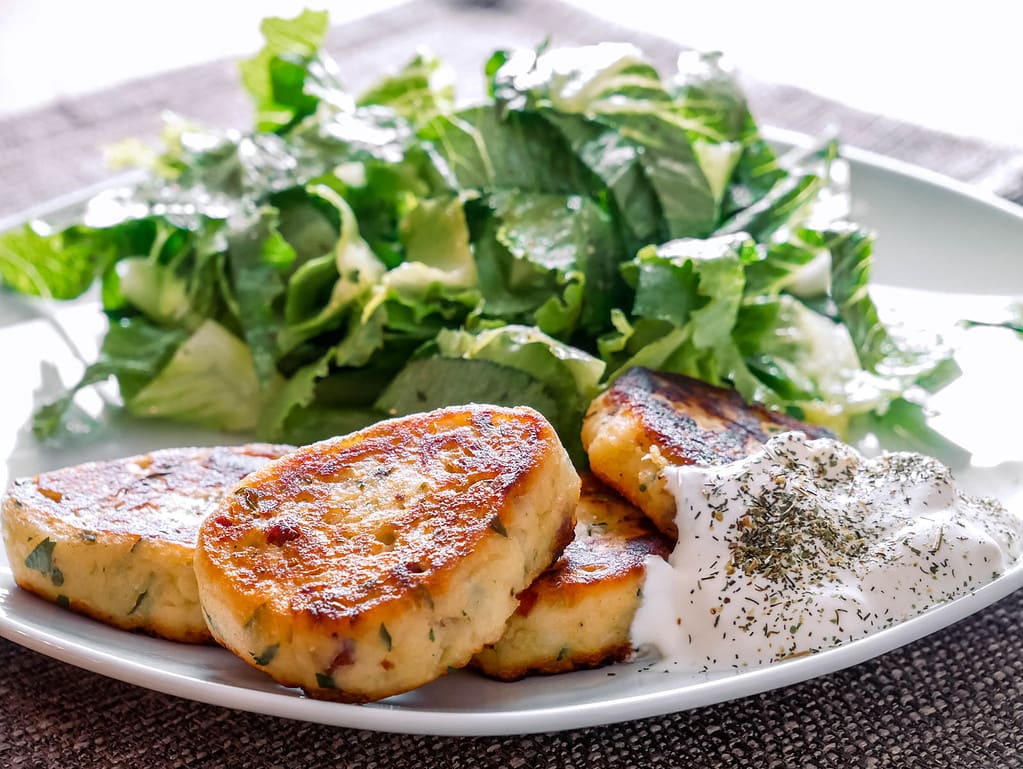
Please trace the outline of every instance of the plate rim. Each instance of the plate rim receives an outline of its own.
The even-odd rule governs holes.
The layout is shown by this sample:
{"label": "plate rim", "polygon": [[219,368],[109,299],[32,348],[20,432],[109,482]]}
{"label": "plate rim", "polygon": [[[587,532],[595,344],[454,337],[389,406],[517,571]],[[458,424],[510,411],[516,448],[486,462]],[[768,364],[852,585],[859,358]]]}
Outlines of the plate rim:
{"label": "plate rim", "polygon": [[[917,616],[862,639],[801,658],[747,670],[676,688],[584,703],[494,712],[404,707],[384,701],[362,705],[339,703],[286,694],[283,689],[260,690],[216,681],[205,681],[114,656],[109,650],[79,643],[58,634],[27,629],[22,622],[9,616],[0,600],[0,637],[57,660],[136,686],[215,706],[333,726],[389,733],[467,737],[524,735],[579,729],[664,715],[722,703],[805,682],[855,666],[946,629],[1023,588],[1023,559],[995,580],[955,600],[934,607]],[[41,603],[40,609],[61,611],[37,596],[24,596]],[[91,618],[75,615],[69,621],[94,624]],[[6,564],[0,574],[13,582]],[[149,639],[178,647],[175,642]]]}
{"label": "plate rim", "polygon": [[[882,655],[944,629],[1023,588],[1023,558],[995,580],[967,594],[892,627],[853,642],[795,660],[764,666],[698,683],[688,682],[679,687],[583,703],[504,711],[443,710],[377,703],[354,705],[297,697],[272,690],[256,690],[233,684],[204,680],[113,656],[109,650],[80,643],[56,633],[36,629],[5,611],[5,587],[0,583],[0,637],[60,661],[140,687],[212,705],[342,727],[396,733],[453,736],[489,736],[529,734],[590,727],[672,713],[746,697],[834,673]],[[1023,206],[937,172],[885,155],[843,144],[841,154],[851,164],[864,166],[975,201],[1011,217],[1023,227]],[[84,202],[97,192],[131,182],[130,173],[60,196],[0,221],[0,231]],[[764,127],[762,132],[771,143],[803,147],[814,140],[803,133]],[[4,555],[0,552],[0,579],[17,591]],[[75,615],[74,619],[88,624],[95,621]]]}

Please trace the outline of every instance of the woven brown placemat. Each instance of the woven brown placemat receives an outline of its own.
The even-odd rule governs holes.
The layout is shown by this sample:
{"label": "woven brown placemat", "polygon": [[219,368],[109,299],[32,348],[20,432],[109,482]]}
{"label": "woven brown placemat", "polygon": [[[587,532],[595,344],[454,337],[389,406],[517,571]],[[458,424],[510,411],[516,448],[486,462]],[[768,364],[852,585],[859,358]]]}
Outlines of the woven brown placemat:
{"label": "woven brown placemat", "polygon": [[[557,734],[465,739],[382,734],[330,727],[229,710],[175,698],[94,675],[0,640],[0,767],[486,767],[592,769],[607,767],[1023,767],[1023,592],[950,628],[855,668],[770,693],[674,715]],[[0,122],[0,217],[106,178],[99,146],[126,136],[156,137],[161,110],[174,110],[217,126],[245,125],[249,114],[231,62],[219,62],[130,83],[108,92],[65,101]],[[487,9],[470,3],[416,3],[332,31],[329,44],[350,84],[357,89],[373,74],[397,66],[420,42],[431,46],[458,69],[470,95],[483,89],[479,62],[496,46],[532,45],[547,35],[564,44],[626,38],[639,43],[662,67],[672,64],[677,46],[616,28],[566,6],[522,0]],[[1023,155],[1019,150],[941,134],[879,116],[866,114],[793,88],[746,79],[756,113],[765,124],[809,132],[836,125],[845,142],[920,164],[1023,202]]]}
{"label": "woven brown placemat", "polygon": [[1018,593],[991,608],[945,630],[871,662],[774,692],[664,717],[558,733],[496,738],[454,738],[384,734],[318,725],[236,711],[178,699],[87,673],[0,640],[0,767],[362,767],[545,768],[578,769],[680,767],[928,767],[1023,767],[1023,593]]}

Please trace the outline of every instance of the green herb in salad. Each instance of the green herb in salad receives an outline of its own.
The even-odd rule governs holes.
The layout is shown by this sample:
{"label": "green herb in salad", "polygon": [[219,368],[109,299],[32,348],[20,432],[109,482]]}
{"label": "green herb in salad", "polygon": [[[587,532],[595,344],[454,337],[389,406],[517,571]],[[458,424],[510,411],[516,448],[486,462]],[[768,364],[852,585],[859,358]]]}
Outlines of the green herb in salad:
{"label": "green herb in salad", "polygon": [[1023,302],[1015,302],[1008,309],[1006,313],[1007,318],[1000,320],[977,320],[965,319],[961,321],[961,325],[967,328],[1001,328],[1009,330],[1023,337]]}
{"label": "green herb in salad", "polygon": [[262,438],[303,442],[359,427],[386,416],[470,401],[532,404],[550,419],[577,460],[583,461],[577,433],[588,403],[599,390],[632,365],[680,373],[738,389],[745,397],[843,431],[855,424],[884,419],[887,429],[917,430],[922,421],[911,394],[954,370],[941,346],[909,344],[883,325],[868,293],[872,236],[849,221],[848,192],[834,140],[778,156],[761,135],[740,88],[717,54],[683,54],[676,71],[663,76],[633,45],[619,44],[496,52],[483,66],[489,95],[481,104],[458,105],[450,70],[425,51],[357,96],[344,90],[337,65],[324,50],[327,15],[308,11],[293,19],[266,19],[264,50],[241,64],[242,83],[254,101],[254,127],[247,131],[206,129],[176,118],[168,124],[162,153],[140,152],[136,142],[118,154],[145,164],[148,176],[134,187],[108,190],[90,202],[82,222],[55,233],[36,221],[0,236],[0,276],[8,289],[55,299],[71,299],[98,282],[110,327],[98,358],[66,397],[39,410],[34,423],[39,437],[59,435],[76,391],[115,376],[127,411],[258,433]]}

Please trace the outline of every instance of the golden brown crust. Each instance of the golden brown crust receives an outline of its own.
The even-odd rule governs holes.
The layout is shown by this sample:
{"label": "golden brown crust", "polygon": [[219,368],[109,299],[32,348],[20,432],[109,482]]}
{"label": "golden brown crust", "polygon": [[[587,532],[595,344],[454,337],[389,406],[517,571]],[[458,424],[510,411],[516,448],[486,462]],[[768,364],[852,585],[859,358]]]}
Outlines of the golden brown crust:
{"label": "golden brown crust", "polygon": [[[249,662],[262,655],[253,645],[274,646],[274,661],[258,666],[282,682],[303,686],[312,696],[352,702],[367,701],[409,689],[467,661],[474,651],[495,638],[514,607],[514,596],[548,566],[571,533],[578,479],[549,422],[532,409],[471,406],[445,409],[378,423],[351,435],[308,446],[251,474],[202,526],[196,560],[202,601],[216,637]],[[299,639],[316,654],[297,653]]]}
{"label": "golden brown crust", "polygon": [[[289,611],[301,614],[309,624],[348,624],[371,609],[411,590],[443,591],[447,572],[500,526],[505,501],[535,472],[550,444],[542,419],[503,411],[478,409],[417,416],[380,423],[358,433],[306,447],[250,476],[202,527],[207,553],[235,573],[245,590],[262,596],[279,594],[280,588],[299,583],[303,589],[287,595]],[[372,502],[373,515],[361,513]]]}
{"label": "golden brown crust", "polygon": [[504,635],[496,644],[477,655],[473,663],[489,676],[510,682],[531,674],[549,674],[594,667],[628,658],[631,648],[628,631],[639,600],[638,594],[645,575],[645,562],[648,556],[668,558],[673,544],[653,527],[644,514],[598,481],[592,474],[583,474],[575,537],[559,559],[521,594],[517,612],[509,619]]}
{"label": "golden brown crust", "polygon": [[233,447],[191,448],[171,448],[120,459],[85,463],[15,480],[4,503],[34,509],[40,517],[65,522],[76,530],[134,537],[156,537],[163,541],[193,546],[199,525],[211,502],[216,502],[243,477],[265,463],[293,450],[291,446],[256,443]]}
{"label": "golden brown crust", "polygon": [[235,447],[166,449],[123,459],[88,463],[17,480],[3,500],[2,520],[5,543],[14,578],[20,587],[43,598],[113,626],[184,642],[202,642],[212,640],[199,607],[192,562],[195,542],[202,517],[248,473],[294,447],[252,444]]}
{"label": "golden brown crust", "polygon": [[[524,592],[523,597],[543,590],[556,591],[563,596],[595,584],[603,585],[644,574],[644,560],[652,554],[667,559],[673,544],[658,532],[643,513],[599,481],[590,472],[581,476],[582,485],[579,504],[576,510],[577,524],[576,535],[557,561]],[[528,601],[522,600],[517,613],[528,615]]]}
{"label": "golden brown crust", "polygon": [[610,388],[592,402],[583,424],[582,439],[594,473],[644,511],[665,535],[677,537],[674,519],[674,501],[665,488],[661,470],[667,464],[677,465],[694,464],[711,465],[727,463],[743,457],[756,450],[775,434],[790,430],[801,430],[813,438],[829,435],[826,430],[754,404],[747,404],[737,392],[678,375],[654,372],[643,368],[633,368],[617,379]]}

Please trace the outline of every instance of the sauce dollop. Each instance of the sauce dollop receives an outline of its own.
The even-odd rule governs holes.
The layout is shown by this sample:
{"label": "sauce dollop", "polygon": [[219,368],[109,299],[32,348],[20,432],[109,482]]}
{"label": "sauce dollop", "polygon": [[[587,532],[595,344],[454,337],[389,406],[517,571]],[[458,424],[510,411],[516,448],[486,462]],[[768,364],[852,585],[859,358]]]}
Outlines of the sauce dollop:
{"label": "sauce dollop", "polygon": [[996,578],[1016,560],[1023,549],[1023,520],[993,500],[970,497],[956,487],[950,471],[936,460],[917,454],[895,452],[868,459],[846,444],[830,439],[809,440],[800,432],[788,432],[772,438],[761,451],[723,467],[679,466],[664,468],[668,488],[676,500],[679,541],[668,562],[649,558],[641,605],[630,629],[634,647],[653,647],[677,669],[699,671],[751,667],[823,650],[876,632],[971,591]]}

